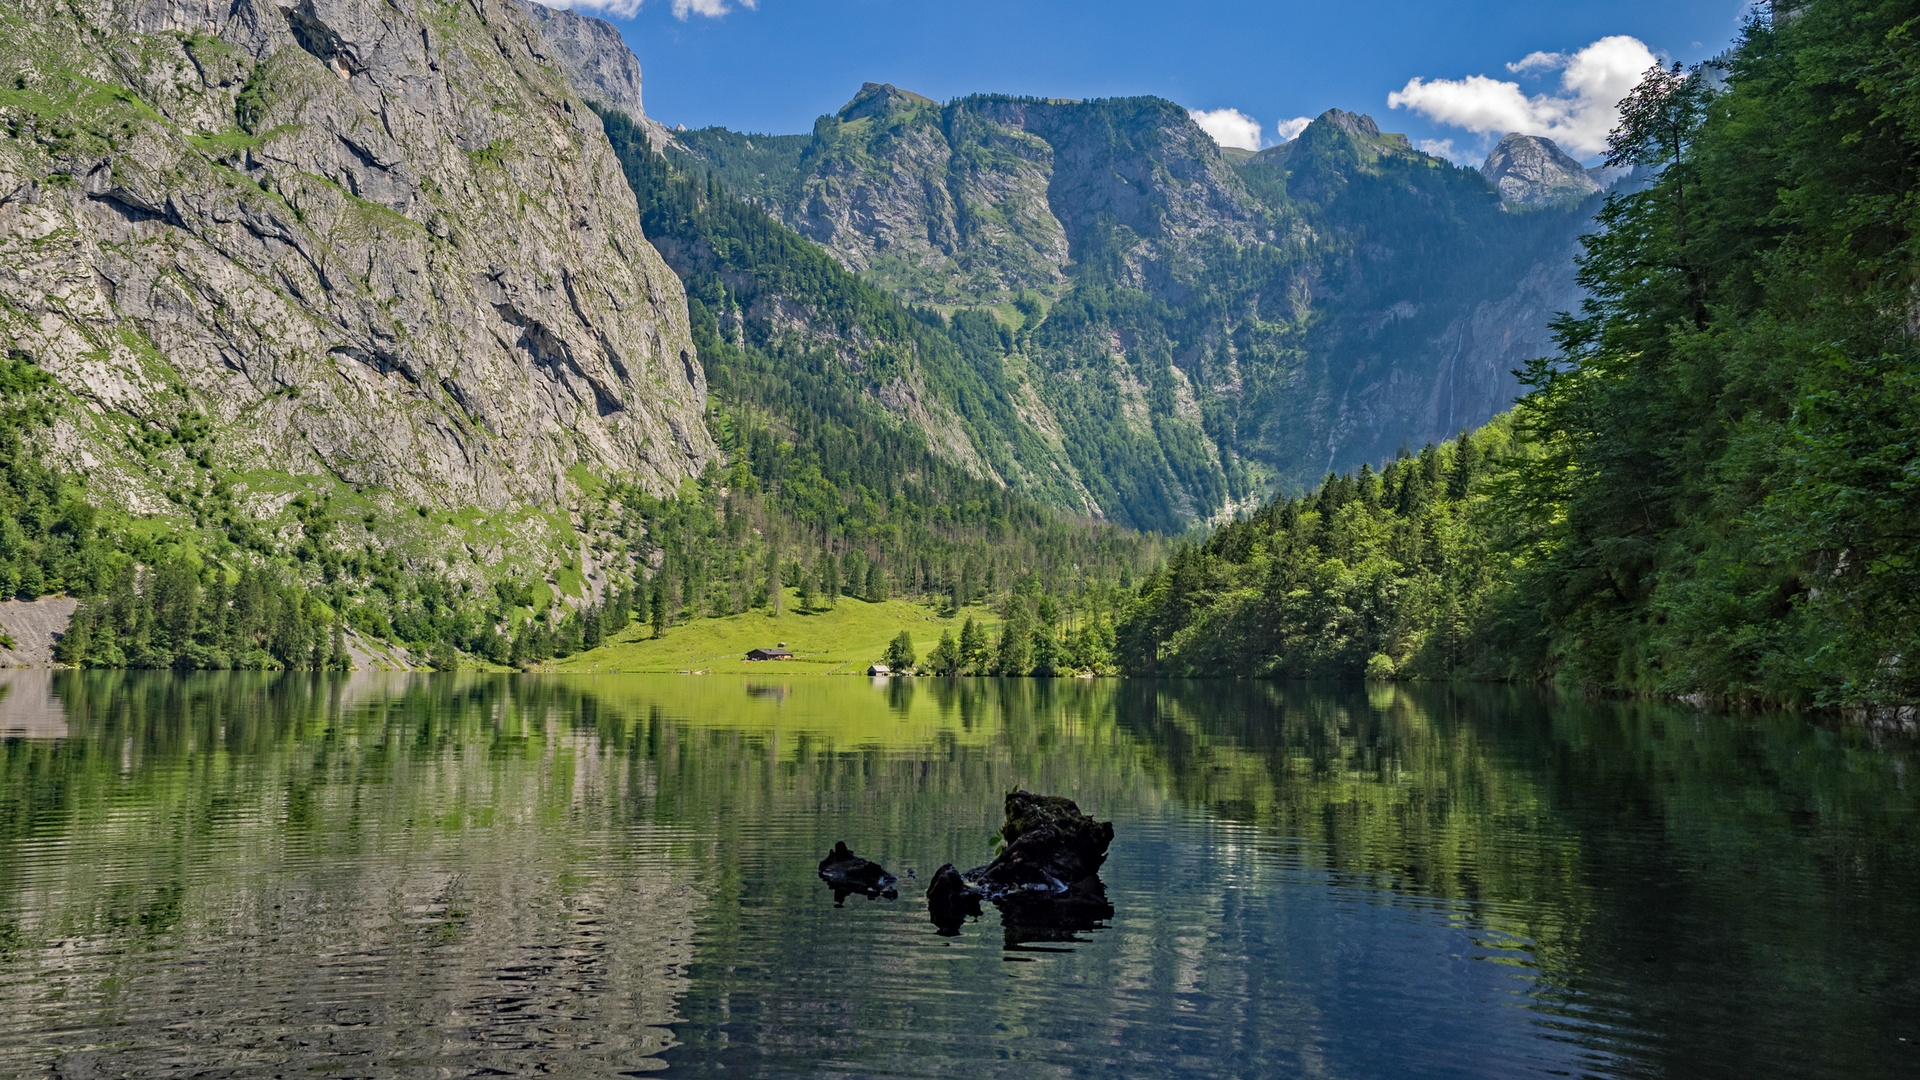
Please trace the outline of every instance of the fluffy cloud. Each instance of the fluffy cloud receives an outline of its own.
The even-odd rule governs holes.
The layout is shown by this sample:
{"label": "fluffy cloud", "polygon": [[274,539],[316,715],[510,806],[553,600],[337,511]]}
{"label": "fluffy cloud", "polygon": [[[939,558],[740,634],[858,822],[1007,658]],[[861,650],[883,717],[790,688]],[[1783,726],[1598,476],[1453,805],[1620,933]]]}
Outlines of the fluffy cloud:
{"label": "fluffy cloud", "polygon": [[1518,61],[1505,64],[1508,71],[1515,74],[1530,75],[1545,71],[1558,70],[1566,65],[1568,58],[1565,53],[1536,51]]}
{"label": "fluffy cloud", "polygon": [[1445,158],[1456,161],[1461,161],[1466,155],[1456,149],[1452,139],[1437,140],[1427,139],[1419,141],[1416,145],[1417,149],[1432,156]]}
{"label": "fluffy cloud", "polygon": [[1261,125],[1257,120],[1231,107],[1214,110],[1190,110],[1190,117],[1221,147],[1236,147],[1251,150],[1261,150]]}
{"label": "fluffy cloud", "polygon": [[1618,104],[1656,60],[1651,51],[1636,38],[1620,35],[1603,38],[1572,54],[1536,52],[1506,66],[1511,73],[1530,77],[1557,70],[1560,74],[1559,92],[1527,95],[1518,83],[1477,75],[1458,80],[1414,78],[1387,98],[1390,107],[1411,109],[1436,121],[1484,135],[1499,135],[1515,131],[1549,137],[1575,156],[1588,157],[1604,151],[1608,134],[1618,121]]}
{"label": "fluffy cloud", "polygon": [[[638,13],[644,0],[537,0],[550,7],[571,9],[619,18],[632,18]],[[723,16],[731,10],[730,0],[672,0],[673,15],[683,21],[693,14],[709,17]],[[749,9],[757,9],[758,0],[737,0],[742,6]]]}
{"label": "fluffy cloud", "polygon": [[1284,143],[1297,137],[1311,122],[1311,117],[1296,117],[1295,118],[1282,120],[1276,122],[1275,130],[1276,142]]}
{"label": "fluffy cloud", "polygon": [[[682,21],[686,20],[690,12],[708,17],[717,17],[727,14],[731,9],[728,0],[672,0],[672,8],[674,15]],[[751,9],[757,9],[757,0],[739,0],[742,6]]]}

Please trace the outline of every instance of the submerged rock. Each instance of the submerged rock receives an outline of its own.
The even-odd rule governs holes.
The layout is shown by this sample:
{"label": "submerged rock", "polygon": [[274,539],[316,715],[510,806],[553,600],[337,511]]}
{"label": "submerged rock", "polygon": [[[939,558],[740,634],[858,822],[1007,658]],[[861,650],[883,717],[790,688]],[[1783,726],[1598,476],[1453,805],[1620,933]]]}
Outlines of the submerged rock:
{"label": "submerged rock", "polygon": [[889,899],[897,899],[897,891],[892,887],[898,879],[878,864],[855,855],[841,840],[819,864],[818,875],[834,890],[836,903],[843,901],[848,894],[857,893],[873,898],[883,897]]}
{"label": "submerged rock", "polygon": [[1054,942],[1077,941],[1079,932],[1093,930],[1114,916],[1115,910],[1107,898],[1103,883],[1096,875],[1071,883],[1063,893],[1017,892],[1006,895],[995,902],[1001,911],[1006,943],[1011,946],[1029,942]]}
{"label": "submerged rock", "polygon": [[1006,894],[1034,892],[1063,895],[1074,882],[1097,875],[1114,835],[1112,822],[1097,822],[1081,812],[1072,800],[1017,791],[1006,795],[1005,818],[1001,833],[1006,845],[989,865],[967,872],[967,880],[982,887],[991,900]]}
{"label": "submerged rock", "polygon": [[981,915],[980,893],[966,884],[951,863],[942,866],[933,876],[927,887],[927,899],[930,919],[944,936],[953,936],[968,917]]}
{"label": "submerged rock", "polygon": [[1095,821],[1069,799],[1018,791],[1007,794],[1002,836],[1007,844],[991,863],[966,872],[963,879],[999,908],[1010,935],[1026,940],[1070,937],[1075,931],[1091,929],[1114,914],[1098,875],[1114,835],[1112,823]]}

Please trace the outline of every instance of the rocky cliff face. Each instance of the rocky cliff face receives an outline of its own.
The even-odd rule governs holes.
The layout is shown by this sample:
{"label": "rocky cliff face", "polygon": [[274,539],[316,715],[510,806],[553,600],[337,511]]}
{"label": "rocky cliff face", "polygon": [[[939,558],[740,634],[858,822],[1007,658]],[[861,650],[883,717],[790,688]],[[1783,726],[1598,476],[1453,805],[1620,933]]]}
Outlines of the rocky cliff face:
{"label": "rocky cliff face", "polygon": [[664,146],[672,136],[664,126],[646,116],[642,100],[642,73],[638,59],[626,46],[618,30],[608,22],[564,8],[553,8],[532,0],[517,0],[538,30],[555,65],[560,68],[583,99],[599,108],[619,110],[644,128],[656,149]]}
{"label": "rocky cliff face", "polygon": [[715,130],[681,136],[681,149],[745,188],[871,280],[907,299],[991,305],[1033,288],[1061,301],[1037,328],[1030,301],[1006,369],[1106,515],[1140,526],[1177,529],[1258,498],[1485,422],[1520,391],[1510,371],[1553,347],[1548,325],[1556,312],[1578,307],[1572,257],[1598,187],[1576,164],[1563,176],[1556,147],[1509,139],[1498,177],[1559,192],[1535,213],[1511,214],[1487,176],[1424,154],[1365,115],[1330,109],[1287,145],[1229,159],[1176,106],[1153,98],[1071,103],[978,95],[941,106],[891,87],[871,83],[836,116],[820,120],[803,154]]}
{"label": "rocky cliff face", "polygon": [[628,188],[594,117],[553,66],[559,51],[511,0],[442,5],[415,0],[12,0],[0,8],[0,66],[15,74],[0,103],[0,340],[53,374],[73,400],[53,431],[53,449],[106,496],[139,512],[162,511],[220,473],[272,508],[299,490],[347,491],[389,509],[416,505],[500,510],[566,504],[572,468],[635,475],[660,490],[697,471],[715,452],[702,423],[706,386],[689,339],[683,290],[641,234]]}
{"label": "rocky cliff face", "polygon": [[[1005,300],[1024,288],[1056,293],[1078,262],[1099,259],[1123,284],[1165,293],[1200,236],[1249,243],[1262,229],[1258,210],[1213,142],[1176,105],[1155,99],[1069,102],[976,95],[944,106],[889,85],[868,83],[836,116],[822,118],[798,166],[799,183],[769,191],[771,208],[796,230],[830,248],[846,264],[910,300]],[[714,164],[733,146],[720,134],[693,133],[680,139],[690,152]],[[750,183],[774,161],[771,149],[762,162],[727,160]]]}
{"label": "rocky cliff face", "polygon": [[1538,206],[1583,199],[1601,191],[1603,186],[1588,171],[1550,139],[1517,133],[1507,134],[1489,154],[1480,171],[1507,202]]}

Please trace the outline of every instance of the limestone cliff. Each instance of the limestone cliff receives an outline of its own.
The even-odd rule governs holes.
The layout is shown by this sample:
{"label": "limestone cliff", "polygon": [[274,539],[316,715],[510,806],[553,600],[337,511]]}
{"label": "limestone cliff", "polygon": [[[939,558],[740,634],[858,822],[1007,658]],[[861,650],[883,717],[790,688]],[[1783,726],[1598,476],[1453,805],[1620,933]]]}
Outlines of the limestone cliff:
{"label": "limestone cliff", "polygon": [[1594,176],[1550,139],[1515,132],[1505,136],[1488,155],[1480,170],[1508,202],[1537,206],[1582,199],[1601,191],[1604,187]]}
{"label": "limestone cliff", "polygon": [[522,0],[522,6],[549,48],[551,59],[568,77],[581,97],[595,106],[619,110],[643,127],[656,148],[664,146],[672,136],[664,126],[647,118],[642,101],[642,74],[638,58],[629,50],[616,27],[606,21],[563,8],[556,8],[531,0]]}
{"label": "limestone cliff", "polygon": [[[765,140],[758,160],[739,153],[730,132],[695,132],[679,137],[681,145],[744,189],[760,195],[783,220],[835,253],[845,264],[909,299],[947,301],[1005,300],[1024,288],[1056,293],[1077,263],[1097,259],[1123,283],[1152,292],[1168,292],[1199,240],[1250,243],[1264,229],[1259,211],[1216,146],[1177,105],[1151,98],[1077,102],[980,95],[941,105],[890,85],[869,83],[836,114],[818,121],[811,143],[797,162],[782,160],[778,144]],[[800,170],[799,181],[789,186],[755,183],[768,168]]]}
{"label": "limestone cliff", "polygon": [[0,6],[0,66],[12,74],[0,110],[0,340],[52,373],[72,399],[51,435],[55,456],[87,475],[93,491],[136,512],[164,511],[216,475],[241,485],[267,511],[301,490],[349,491],[378,508],[455,507],[501,510],[566,506],[573,469],[632,475],[661,490],[696,472],[716,453],[702,422],[706,386],[689,337],[684,292],[639,230],[632,197],[596,119],[554,66],[556,49],[512,0],[433,4],[422,0],[8,0]]}

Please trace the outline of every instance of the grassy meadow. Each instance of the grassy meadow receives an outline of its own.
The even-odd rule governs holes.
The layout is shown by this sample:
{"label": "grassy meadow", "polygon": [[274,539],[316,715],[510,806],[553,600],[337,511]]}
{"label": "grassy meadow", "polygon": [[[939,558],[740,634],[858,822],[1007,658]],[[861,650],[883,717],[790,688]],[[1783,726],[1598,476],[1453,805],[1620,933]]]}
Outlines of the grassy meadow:
{"label": "grassy meadow", "polygon": [[[704,618],[668,628],[662,637],[655,639],[650,628],[637,622],[609,640],[607,644],[554,662],[549,669],[564,672],[776,672],[786,674],[860,674],[871,664],[881,660],[890,641],[904,629],[913,635],[916,655],[923,660],[947,629],[956,636],[969,613],[980,623],[997,629],[998,618],[989,608],[974,606],[948,618],[929,606],[898,599],[875,603],[842,596],[832,609],[800,613],[796,590],[789,590],[784,612],[778,618],[763,610],[715,618]],[[755,663],[743,659],[748,649],[776,646],[783,642],[794,654],[793,660]]]}

